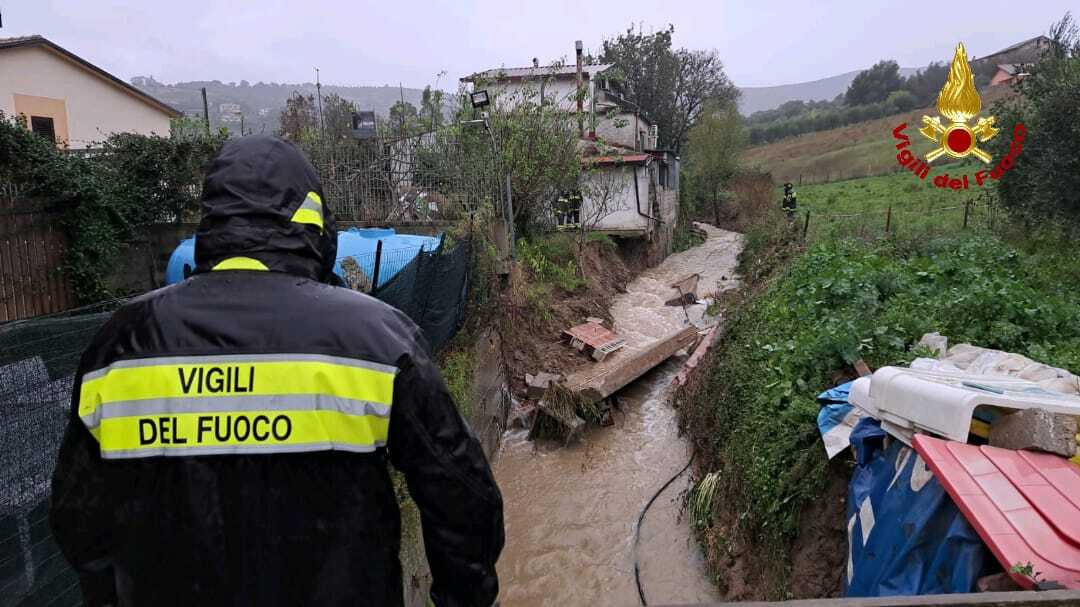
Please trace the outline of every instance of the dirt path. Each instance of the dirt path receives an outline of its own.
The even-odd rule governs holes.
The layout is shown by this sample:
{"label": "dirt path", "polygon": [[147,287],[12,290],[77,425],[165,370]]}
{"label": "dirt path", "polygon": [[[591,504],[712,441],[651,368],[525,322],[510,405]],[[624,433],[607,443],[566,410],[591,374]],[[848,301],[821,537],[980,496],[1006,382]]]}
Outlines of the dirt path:
{"label": "dirt path", "polygon": [[[678,436],[675,412],[669,404],[670,384],[683,359],[675,357],[619,393],[621,408],[612,427],[591,429],[580,442],[568,448],[530,443],[522,433],[507,434],[494,467],[505,501],[507,544],[499,563],[502,603],[508,605],[638,604],[634,580],[633,535],[635,521],[643,505],[664,482],[685,465],[689,455],[687,444]],[[616,329],[634,350],[688,325],[684,309],[663,305],[677,294],[668,285],[694,271],[702,274],[698,293],[709,293],[738,286],[733,274],[742,242],[741,235],[700,224],[709,236],[704,244],[673,256],[636,278],[611,306]],[[643,586],[652,603],[685,603],[714,601],[719,598],[704,569],[704,561],[684,519],[680,518],[679,495],[688,489],[685,475],[667,489],[651,508],[641,534],[640,556]],[[690,319],[701,328],[716,320],[704,318],[706,305],[693,305],[688,311]]]}

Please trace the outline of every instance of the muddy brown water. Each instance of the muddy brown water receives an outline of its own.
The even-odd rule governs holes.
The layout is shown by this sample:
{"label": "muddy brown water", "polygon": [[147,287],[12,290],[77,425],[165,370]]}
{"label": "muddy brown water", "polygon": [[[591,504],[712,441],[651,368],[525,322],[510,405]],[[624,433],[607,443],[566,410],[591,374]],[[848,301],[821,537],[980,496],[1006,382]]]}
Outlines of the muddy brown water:
{"label": "muddy brown water", "polygon": [[[590,429],[578,442],[570,446],[529,442],[522,431],[507,433],[493,466],[505,502],[506,546],[498,564],[502,605],[638,605],[634,573],[634,531],[639,512],[651,496],[689,461],[689,445],[678,434],[676,413],[670,403],[671,382],[686,358],[675,356],[621,391],[614,426]],[[627,340],[630,353],[688,325],[687,312],[663,304],[677,295],[668,285],[694,271],[702,274],[698,293],[702,295],[738,286],[734,276],[736,257],[742,246],[741,235],[700,224],[709,236],[704,244],[673,256],[636,278],[611,306],[616,331]],[[681,508],[682,496],[688,489],[688,474],[684,474],[658,497],[646,516],[638,549],[642,583],[650,603],[692,603],[720,600]],[[705,305],[694,305],[688,310],[689,320],[701,328],[717,321],[705,316]]]}

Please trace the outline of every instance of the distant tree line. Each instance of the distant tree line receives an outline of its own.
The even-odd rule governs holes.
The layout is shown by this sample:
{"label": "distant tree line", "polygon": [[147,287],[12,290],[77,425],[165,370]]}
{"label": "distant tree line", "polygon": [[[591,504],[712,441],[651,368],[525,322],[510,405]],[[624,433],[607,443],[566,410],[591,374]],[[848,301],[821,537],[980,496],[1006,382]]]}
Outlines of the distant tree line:
{"label": "distant tree line", "polygon": [[[294,142],[305,143],[323,142],[332,144],[348,140],[351,136],[352,117],[358,110],[355,103],[336,94],[325,95],[320,102],[315,95],[293,91],[279,115],[277,134]],[[420,109],[408,101],[401,100],[391,105],[388,118],[377,117],[377,129],[380,135],[389,138],[404,137],[434,130],[444,123],[443,92],[428,86],[423,90]]]}
{"label": "distant tree line", "polygon": [[[949,63],[931,62],[928,66],[905,78],[900,74],[897,62],[893,60],[884,60],[861,72],[853,79],[846,92],[830,101],[790,101],[775,109],[757,112],[747,119],[750,144],[762,144],[797,135],[836,128],[933,105],[948,76]],[[976,86],[982,88],[988,84],[996,66],[978,62],[972,66],[976,79]]]}

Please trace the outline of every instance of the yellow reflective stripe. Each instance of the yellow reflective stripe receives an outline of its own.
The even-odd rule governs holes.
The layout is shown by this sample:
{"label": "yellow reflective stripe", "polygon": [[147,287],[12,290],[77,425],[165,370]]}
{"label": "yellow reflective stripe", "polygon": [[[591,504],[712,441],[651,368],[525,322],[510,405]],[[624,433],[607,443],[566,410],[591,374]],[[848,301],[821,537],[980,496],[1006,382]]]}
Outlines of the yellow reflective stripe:
{"label": "yellow reflective stripe", "polygon": [[304,224],[309,224],[317,226],[321,231],[324,227],[322,215],[317,211],[310,209],[301,208],[294,214],[291,220],[292,222]]}
{"label": "yellow reflective stripe", "polygon": [[322,208],[323,203],[321,197],[315,192],[308,192],[308,193],[298,209],[293,216],[291,221],[297,223],[308,224],[318,226],[321,232],[324,227]]}
{"label": "yellow reflective stripe", "polygon": [[240,395],[272,397],[278,395],[318,394],[391,405],[395,373],[355,366],[318,361],[282,361],[154,365],[125,368],[111,368],[105,375],[83,382],[80,392],[79,416],[84,417],[91,414],[101,405],[116,402],[169,398],[209,398]]}
{"label": "yellow reflective stripe", "polygon": [[390,419],[376,416],[356,416],[334,411],[243,411],[245,412],[189,413],[167,416],[122,417],[102,420],[98,433],[102,457],[110,458],[239,453],[273,453],[322,450],[341,450],[367,452],[386,444]]}
{"label": "yellow reflective stripe", "polygon": [[256,259],[248,257],[231,257],[220,262],[213,267],[211,271],[226,270],[247,270],[268,271],[268,267],[260,261]]}

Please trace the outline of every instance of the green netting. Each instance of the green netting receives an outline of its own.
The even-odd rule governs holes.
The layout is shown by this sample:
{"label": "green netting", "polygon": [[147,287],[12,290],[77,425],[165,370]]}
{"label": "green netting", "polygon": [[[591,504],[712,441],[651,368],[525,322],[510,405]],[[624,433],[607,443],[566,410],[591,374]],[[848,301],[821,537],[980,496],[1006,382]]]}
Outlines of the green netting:
{"label": "green netting", "polygon": [[81,603],[76,576],[68,567],[50,535],[47,517],[49,487],[59,445],[68,420],[73,375],[83,350],[120,302],[112,301],[65,313],[0,324],[0,605],[77,605]]}

